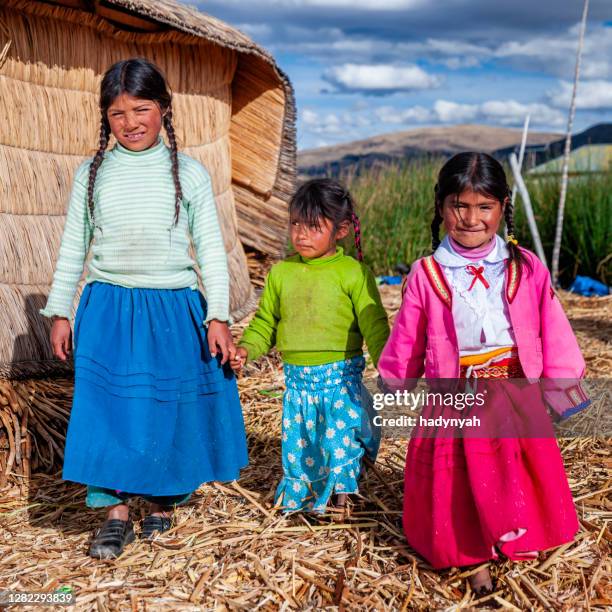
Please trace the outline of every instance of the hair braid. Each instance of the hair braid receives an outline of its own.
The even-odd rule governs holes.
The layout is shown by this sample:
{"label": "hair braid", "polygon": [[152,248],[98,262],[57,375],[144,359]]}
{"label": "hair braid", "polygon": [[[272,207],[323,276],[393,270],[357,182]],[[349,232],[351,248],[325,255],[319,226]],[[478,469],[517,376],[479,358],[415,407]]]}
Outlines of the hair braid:
{"label": "hair braid", "polygon": [[434,188],[435,197],[434,210],[434,217],[431,223],[432,246],[432,250],[435,251],[440,244],[439,230],[443,220],[443,218],[440,212],[440,208],[441,204],[438,197],[439,187],[437,183]]}
{"label": "hair braid", "polygon": [[361,234],[360,221],[358,217],[355,212],[352,212],[351,219],[353,224],[354,232],[354,241],[357,252],[357,258],[359,261],[363,261],[363,255],[361,243]]}
{"label": "hair braid", "polygon": [[163,117],[163,124],[167,134],[170,147],[170,152],[172,167],[172,173],[175,189],[175,209],[174,224],[177,225],[180,213],[180,207],[182,199],[182,190],[179,175],[178,152],[175,133],[172,121],[172,110],[171,106],[168,106]]}
{"label": "hair braid", "polygon": [[353,197],[348,189],[344,189],[343,199],[344,199],[348,206],[348,211],[350,214],[350,219],[352,223],[354,232],[354,242],[357,253],[357,257],[358,261],[363,261],[363,254],[361,242],[361,231],[360,220],[355,211],[356,206]]}
{"label": "hair braid", "polygon": [[91,223],[95,226],[94,186],[98,170],[103,160],[110,135],[110,127],[106,118],[103,116],[101,120],[99,142],[99,147],[94,157],[90,166],[87,196],[88,196],[88,210]]}
{"label": "hair braid", "polygon": [[[513,206],[511,200],[511,192],[509,188],[507,188],[507,194],[504,209],[504,218],[508,237],[514,239],[514,231]],[[511,240],[507,240],[507,246],[509,253],[509,260],[518,262],[520,269],[526,261],[517,245]]]}

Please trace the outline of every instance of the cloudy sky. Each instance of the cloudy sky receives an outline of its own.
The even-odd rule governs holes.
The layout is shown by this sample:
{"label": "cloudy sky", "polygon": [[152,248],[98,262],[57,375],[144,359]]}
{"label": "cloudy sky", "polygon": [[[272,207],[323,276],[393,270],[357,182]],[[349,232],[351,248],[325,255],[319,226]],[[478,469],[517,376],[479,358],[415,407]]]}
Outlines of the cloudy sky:
{"label": "cloudy sky", "polygon": [[[295,86],[298,109],[298,147],[302,149],[328,145],[421,126],[478,123],[521,128],[526,113],[530,113],[532,129],[563,131],[566,125],[583,0],[365,0],[199,0],[198,8],[235,26],[272,52]],[[600,121],[612,121],[612,0],[591,0],[585,42],[575,132]]]}

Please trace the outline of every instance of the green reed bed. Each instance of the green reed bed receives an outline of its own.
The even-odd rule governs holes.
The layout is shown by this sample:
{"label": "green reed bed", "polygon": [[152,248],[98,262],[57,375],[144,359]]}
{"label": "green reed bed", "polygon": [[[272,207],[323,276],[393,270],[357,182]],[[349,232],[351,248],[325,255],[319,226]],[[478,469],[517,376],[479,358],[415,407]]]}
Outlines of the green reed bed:
{"label": "green reed bed", "polygon": [[[431,239],[430,225],[433,212],[433,189],[437,173],[444,160],[437,158],[425,158],[408,162],[364,170],[344,178],[356,200],[362,221],[363,236],[362,240],[365,260],[377,274],[392,274],[397,263],[412,263],[417,258],[430,253]],[[576,274],[587,275],[612,284],[612,173],[570,177],[566,205],[560,265],[562,285],[569,285]],[[527,178],[527,184],[549,266],[551,261],[559,194],[560,176]],[[517,196],[516,207],[516,235],[522,245],[534,249],[526,221],[521,200]],[[348,252],[354,252],[353,246],[347,244]]]}

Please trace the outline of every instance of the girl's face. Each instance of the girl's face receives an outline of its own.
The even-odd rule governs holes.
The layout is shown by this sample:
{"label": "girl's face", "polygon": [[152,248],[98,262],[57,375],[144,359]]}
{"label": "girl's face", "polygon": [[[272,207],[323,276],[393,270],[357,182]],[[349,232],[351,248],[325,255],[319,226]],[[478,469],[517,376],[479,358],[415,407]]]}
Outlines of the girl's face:
{"label": "girl's face", "polygon": [[319,226],[311,225],[306,222],[296,218],[292,217],[290,221],[290,235],[291,241],[295,249],[302,257],[311,258],[316,258],[330,256],[336,253],[336,242],[342,239],[348,235],[348,223],[342,223],[336,231],[330,219],[322,217],[319,220]]}
{"label": "girl's face", "polygon": [[504,204],[490,196],[477,193],[471,190],[467,190],[459,194],[450,194],[443,200],[441,213],[446,231],[457,243],[467,248],[477,248],[489,242],[498,231],[504,212]]}
{"label": "girl's face", "polygon": [[133,151],[142,151],[149,148],[157,143],[162,123],[162,114],[158,102],[134,97],[124,92],[114,100],[106,112],[112,134],[121,145]]}

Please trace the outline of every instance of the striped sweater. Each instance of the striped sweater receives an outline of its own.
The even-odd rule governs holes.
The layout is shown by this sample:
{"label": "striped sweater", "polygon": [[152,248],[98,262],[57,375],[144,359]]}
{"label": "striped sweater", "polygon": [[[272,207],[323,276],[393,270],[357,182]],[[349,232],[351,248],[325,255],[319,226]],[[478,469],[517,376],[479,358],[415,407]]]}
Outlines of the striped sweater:
{"label": "striped sweater", "polygon": [[169,150],[160,138],[158,144],[142,152],[131,151],[118,144],[106,154],[97,174],[94,192],[95,209],[93,223],[88,211],[87,196],[90,159],[80,165],[76,172],[56,269],[47,304],[40,314],[71,318],[73,301],[90,245],[92,251],[85,282],[106,282],[129,288],[197,288],[197,277],[189,250],[191,234],[207,298],[208,310],[206,319],[229,320],[229,279],[227,258],[214,200],[210,176],[198,161],[179,153],[179,173],[183,196],[178,225],[174,225],[175,193]]}

